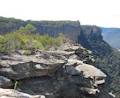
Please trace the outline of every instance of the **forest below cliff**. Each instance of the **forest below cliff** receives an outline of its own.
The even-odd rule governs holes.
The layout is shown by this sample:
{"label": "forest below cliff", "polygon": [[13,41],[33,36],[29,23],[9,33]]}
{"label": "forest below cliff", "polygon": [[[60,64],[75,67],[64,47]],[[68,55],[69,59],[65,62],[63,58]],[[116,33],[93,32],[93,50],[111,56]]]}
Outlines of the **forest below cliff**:
{"label": "forest below cliff", "polygon": [[120,39],[120,28],[101,28],[102,30],[102,34],[105,41],[109,43],[112,47],[117,48],[119,49],[120,47],[120,43],[119,45]]}

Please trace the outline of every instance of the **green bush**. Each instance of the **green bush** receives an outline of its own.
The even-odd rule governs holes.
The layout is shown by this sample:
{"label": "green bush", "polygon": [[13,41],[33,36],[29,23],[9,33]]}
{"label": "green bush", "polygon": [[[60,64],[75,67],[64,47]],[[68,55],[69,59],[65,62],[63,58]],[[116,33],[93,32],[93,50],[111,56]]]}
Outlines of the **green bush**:
{"label": "green bush", "polygon": [[33,34],[33,30],[35,33],[35,28],[33,27],[29,24],[29,25],[26,26],[28,27],[23,27],[16,31],[17,32],[12,32],[4,35],[0,35],[0,52],[15,52],[17,50],[22,49],[27,50],[36,49],[45,50],[50,48],[51,47],[57,47],[62,44],[63,40],[63,35],[59,35],[58,37],[51,37],[47,35],[41,35],[34,33]]}

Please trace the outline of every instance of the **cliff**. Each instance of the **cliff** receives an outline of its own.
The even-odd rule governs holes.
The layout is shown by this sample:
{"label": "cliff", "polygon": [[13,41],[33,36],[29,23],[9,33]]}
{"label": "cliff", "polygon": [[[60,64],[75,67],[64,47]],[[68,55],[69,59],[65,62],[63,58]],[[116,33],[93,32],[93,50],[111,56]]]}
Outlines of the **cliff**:
{"label": "cliff", "polygon": [[1,33],[5,33],[9,32],[14,31],[23,26],[24,26],[29,23],[36,27],[37,30],[35,31],[38,32],[40,34],[47,34],[51,36],[56,36],[60,33],[62,33],[68,38],[74,41],[74,42],[78,42],[84,46],[85,47],[91,50],[97,55],[106,55],[110,54],[110,53],[112,50],[110,46],[104,41],[101,33],[101,29],[99,27],[95,26],[84,26],[80,25],[80,22],[78,21],[33,21],[27,20],[29,21],[23,21],[18,19],[10,18],[5,18],[1,17],[0,20],[0,31]]}
{"label": "cliff", "polygon": [[81,43],[81,45],[82,45],[86,48],[91,50],[91,52],[92,50],[94,54],[98,56],[105,56],[109,55],[112,51],[112,47],[108,46],[110,45],[104,41],[101,33],[102,33],[100,28],[96,26],[81,26],[81,33],[79,37],[79,43]]}
{"label": "cliff", "polygon": [[[0,97],[3,98],[3,97],[8,98],[60,98],[114,98],[114,96],[110,94],[105,85],[107,75],[99,69],[90,64],[92,63],[91,62],[95,63],[94,62],[91,52],[88,50],[79,45],[76,45],[68,43],[64,43],[64,44],[60,46],[57,50],[51,51],[38,51],[32,52],[32,54],[26,56],[21,53],[25,52],[12,53],[8,55],[1,55],[0,58],[0,76],[1,74],[0,81],[0,92]],[[10,88],[14,88],[15,89],[10,89]]]}
{"label": "cliff", "polygon": [[29,21],[31,20],[26,21],[18,20],[20,19],[8,18],[0,17],[0,33],[3,34],[9,32],[15,31],[21,27],[24,26],[29,23],[36,27],[37,30],[35,31],[38,32],[40,34],[47,34],[51,36],[56,36],[60,33],[62,33],[67,37],[75,41],[76,42],[78,41],[78,37],[80,33],[81,29],[79,21]]}
{"label": "cliff", "polygon": [[119,98],[120,94],[120,86],[119,88],[120,83],[120,79],[119,70],[118,70],[120,66],[120,60],[119,62],[120,57],[120,53],[115,49],[114,49],[107,43],[103,40],[102,31],[99,27],[93,26],[82,26],[81,29],[82,29],[81,31],[81,35],[79,37],[79,41],[83,47],[84,46],[86,48],[91,50],[96,58],[96,65],[97,67],[102,69],[103,71],[107,73],[109,77],[108,80],[108,85],[109,83],[108,87],[110,91],[112,90],[117,96],[117,98]]}
{"label": "cliff", "polygon": [[[33,25],[37,28],[36,32],[37,32],[40,34],[47,34],[52,36],[56,36],[60,33],[63,33],[66,37],[74,41],[74,42],[78,42],[84,47],[90,50],[91,50],[95,57],[96,61],[94,65],[95,65],[99,68],[103,70],[108,76],[107,84],[109,84],[108,87],[109,91],[110,91],[114,92],[117,96],[119,98],[120,94],[120,86],[119,88],[120,82],[119,67],[120,63],[119,58],[120,60],[120,54],[110,46],[109,45],[109,44],[104,41],[101,33],[101,29],[100,28],[96,26],[92,26],[80,25],[79,21],[24,21],[11,18],[5,18],[1,17],[0,20],[0,30],[1,34],[7,33],[8,32],[15,31],[22,26],[24,26],[29,23]],[[84,62],[89,62],[89,64],[91,64],[88,59]],[[84,57],[84,55],[83,55],[79,57]],[[78,52],[79,54],[79,51]],[[80,53],[81,55],[81,52]]]}
{"label": "cliff", "polygon": [[108,76],[108,80],[107,81],[109,85],[107,85],[109,90],[114,92],[116,94],[117,98],[119,98],[120,94],[120,86],[119,88],[120,83],[120,79],[119,70],[118,70],[120,66],[120,60],[119,62],[120,57],[120,53],[117,50],[112,48],[109,44],[105,42],[102,35],[102,31],[99,27],[93,26],[82,26],[81,35],[79,37],[79,41],[82,45],[82,46],[86,47],[86,48],[91,50],[96,58],[96,62],[95,63],[97,67],[102,69]]}

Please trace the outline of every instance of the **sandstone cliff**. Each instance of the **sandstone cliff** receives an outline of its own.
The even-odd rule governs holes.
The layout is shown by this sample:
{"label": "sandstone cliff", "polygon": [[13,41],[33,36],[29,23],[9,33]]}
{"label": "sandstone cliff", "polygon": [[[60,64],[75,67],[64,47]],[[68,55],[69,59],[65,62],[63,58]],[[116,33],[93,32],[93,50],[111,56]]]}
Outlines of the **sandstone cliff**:
{"label": "sandstone cliff", "polygon": [[[119,67],[120,63],[119,58],[120,60],[120,55],[117,51],[112,49],[103,39],[101,34],[101,30],[99,27],[95,26],[81,26],[79,22],[80,21],[24,21],[11,18],[5,18],[1,17],[0,20],[0,33],[5,33],[17,30],[19,28],[22,26],[24,26],[29,23],[33,24],[37,29],[36,33],[37,32],[41,34],[48,34],[52,36],[55,36],[59,34],[59,33],[63,33],[65,36],[69,38],[75,42],[79,42],[81,45],[90,50],[91,50],[96,58],[96,62],[92,63],[94,62],[88,61],[91,60],[87,58],[82,62],[90,64],[95,65],[99,68],[103,70],[108,76],[107,84],[111,84],[110,85],[110,88],[109,85],[108,85],[108,89],[113,92],[117,95],[118,95],[118,98],[119,98],[120,94],[120,86],[119,88],[120,82]],[[81,54],[85,52],[81,51],[76,51],[77,55],[78,53]],[[65,55],[64,56],[69,54],[70,55],[72,53],[68,53],[60,52]],[[86,55],[82,54],[84,55],[80,55],[78,56],[83,57]],[[57,51],[56,53],[58,54],[59,52]],[[9,68],[8,73],[10,70]],[[19,71],[20,70],[16,71],[19,72]],[[88,54],[87,56],[89,57]],[[27,76],[26,74],[25,77]],[[15,56],[14,58],[16,58]],[[35,61],[34,63],[36,63]]]}
{"label": "sandstone cliff", "polygon": [[[20,54],[20,52],[7,55],[1,55],[0,58],[0,73],[1,77],[0,79],[1,83],[0,86],[3,88],[0,88],[0,97],[3,98],[114,98],[114,96],[110,95],[109,92],[104,85],[106,80],[107,75],[104,73],[99,69],[89,64],[94,64],[94,59],[90,51],[86,49],[79,45],[69,44],[71,43],[65,43],[64,45],[60,46],[57,50],[51,51],[36,51],[31,54],[27,56],[22,54]],[[5,89],[8,88],[13,88],[17,90],[9,89]]]}

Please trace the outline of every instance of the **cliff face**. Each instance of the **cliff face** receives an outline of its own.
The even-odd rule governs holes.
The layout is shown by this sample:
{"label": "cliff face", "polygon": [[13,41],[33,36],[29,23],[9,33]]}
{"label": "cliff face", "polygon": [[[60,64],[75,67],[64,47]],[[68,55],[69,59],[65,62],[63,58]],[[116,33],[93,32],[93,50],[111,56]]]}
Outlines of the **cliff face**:
{"label": "cliff face", "polygon": [[[104,84],[105,84],[107,75],[99,69],[94,66],[89,64],[90,61],[93,62],[95,61],[89,58],[92,58],[92,54],[88,50],[84,48],[79,45],[69,44],[71,43],[65,43],[56,50],[52,51],[40,51],[32,52],[32,54],[26,56],[19,52],[18,53],[14,53],[7,55],[1,55],[0,58],[0,76],[1,74],[0,83],[0,93],[0,97],[11,98],[63,98],[115,98],[109,92],[106,88]],[[6,89],[4,88],[9,88],[14,86],[14,90],[12,89]]]}
{"label": "cliff face", "polygon": [[[110,86],[116,95],[118,95],[118,98],[119,98],[120,94],[120,89],[119,85],[120,81],[119,68],[120,63],[119,58],[120,60],[120,54],[112,49],[103,39],[101,34],[101,30],[99,27],[95,26],[81,26],[79,22],[77,21],[26,21],[18,20],[14,19],[0,18],[0,32],[3,33],[8,33],[6,32],[14,31],[20,27],[25,25],[29,23],[33,24],[37,29],[37,32],[41,34],[48,34],[52,36],[56,36],[60,33],[62,33],[67,37],[74,41],[74,42],[78,42],[83,46],[88,49],[92,51],[95,56],[97,57],[96,59],[96,63],[97,67],[98,67],[105,71],[109,76],[111,80]],[[88,63],[88,60],[87,61]]]}
{"label": "cliff face", "polygon": [[12,18],[8,18],[0,17],[0,34],[3,34],[9,32],[15,31],[20,28],[20,27],[25,25],[27,23],[25,21],[17,19]]}
{"label": "cliff face", "polygon": [[0,20],[0,31],[1,33],[5,33],[9,32],[14,31],[23,26],[24,26],[29,23],[33,25],[37,28],[36,32],[38,32],[40,34],[47,34],[51,36],[57,36],[59,33],[63,33],[65,36],[74,41],[77,42],[81,43],[83,46],[91,50],[97,55],[107,55],[112,51],[110,46],[104,41],[103,40],[101,33],[101,29],[99,27],[95,26],[81,26],[79,21],[24,21],[16,19],[10,18],[5,18],[1,17]]}
{"label": "cliff face", "polygon": [[120,94],[120,86],[119,88],[120,83],[120,79],[119,70],[118,70],[120,66],[120,60],[119,62],[120,57],[120,53],[116,50],[113,49],[109,44],[104,41],[101,33],[102,33],[101,29],[99,27],[93,26],[83,26],[82,25],[81,30],[82,28],[81,33],[79,37],[79,41],[82,45],[82,46],[86,47],[86,48],[91,50],[96,57],[96,66],[100,68],[106,72],[108,74],[109,78],[108,80],[109,86],[108,88],[114,92],[117,96],[117,98],[119,98]]}
{"label": "cliff face", "polygon": [[112,52],[112,48],[104,41],[101,33],[101,29],[99,27],[95,26],[81,26],[81,33],[79,37],[79,43],[81,43],[81,45],[82,45],[86,48],[91,50],[91,52],[92,50],[94,54],[100,56],[104,56],[110,54]]}
{"label": "cliff face", "polygon": [[64,35],[72,40],[76,41],[79,39],[77,37],[79,36],[81,29],[79,21],[46,21],[32,22],[33,21],[29,22],[34,25],[36,28],[37,26],[37,32],[39,32],[41,34],[47,34],[52,36],[56,36],[60,33],[63,33]]}
{"label": "cliff face", "polygon": [[79,21],[23,21],[18,19],[10,18],[6,18],[0,17],[0,33],[3,34],[9,32],[15,31],[21,27],[24,26],[29,23],[36,27],[37,30],[35,31],[38,32],[40,34],[47,34],[51,36],[56,36],[60,33],[63,33],[64,35],[72,40],[75,40],[73,41],[78,42],[78,37],[80,33],[81,29]]}

